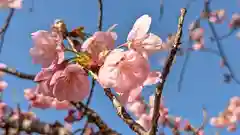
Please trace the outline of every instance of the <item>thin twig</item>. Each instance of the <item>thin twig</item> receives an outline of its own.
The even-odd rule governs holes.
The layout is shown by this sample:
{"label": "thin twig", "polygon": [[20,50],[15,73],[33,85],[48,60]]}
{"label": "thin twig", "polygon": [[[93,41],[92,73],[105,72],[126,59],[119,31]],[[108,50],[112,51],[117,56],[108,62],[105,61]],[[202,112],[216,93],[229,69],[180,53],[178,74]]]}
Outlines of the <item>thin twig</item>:
{"label": "thin twig", "polygon": [[164,67],[162,72],[162,76],[160,77],[160,81],[157,85],[156,91],[155,93],[154,110],[152,120],[152,125],[151,129],[149,133],[149,135],[156,135],[157,131],[158,121],[159,115],[160,117],[159,108],[161,106],[159,106],[163,89],[166,79],[170,71],[170,69],[176,56],[176,55],[181,43],[180,41],[182,36],[182,32],[184,19],[185,16],[187,11],[185,10],[187,9],[183,8],[181,10],[181,14],[178,21],[178,28],[175,39],[174,40],[174,45],[173,45]]}
{"label": "thin twig", "polygon": [[82,128],[80,128],[76,129],[73,133],[73,135],[74,135],[83,130]]}
{"label": "thin twig", "polygon": [[[179,78],[178,85],[178,91],[180,92],[182,87],[182,83],[184,79],[184,75],[186,70],[187,64],[189,60],[190,56],[190,52],[188,51],[187,50],[186,54],[183,64],[183,66],[182,66]],[[190,39],[189,41],[189,45],[190,47],[192,43]]]}
{"label": "thin twig", "polygon": [[[240,81],[239,80],[235,75],[228,61],[225,53],[222,47],[221,42],[219,39],[219,37],[213,24],[208,20],[208,24],[215,40],[216,40],[216,43],[220,54],[223,60],[226,67],[229,71],[229,73],[233,80],[238,84],[240,84]],[[210,3],[210,1],[209,0],[205,0],[205,5],[204,3],[205,8],[205,12],[209,13],[210,11],[211,13],[209,5]]]}
{"label": "thin twig", "polygon": [[203,112],[203,120],[201,125],[197,130],[198,133],[200,130],[203,130],[208,121],[207,115],[207,111],[205,107],[204,106],[202,110]]}
{"label": "thin twig", "polygon": [[164,14],[164,0],[160,0],[160,10],[159,19],[158,17],[159,23],[162,19]]}
{"label": "thin twig", "polygon": [[[220,36],[218,40],[222,40],[229,37],[235,33],[236,31],[236,29],[231,29],[227,34]],[[210,37],[210,40],[213,42],[217,40],[213,37]]]}
{"label": "thin twig", "polygon": [[[180,93],[181,87],[182,89],[182,84],[184,79],[184,75],[186,71],[187,65],[187,63],[190,57],[190,52],[197,52],[192,48],[188,48],[184,51],[186,51],[186,57],[185,57],[183,65],[180,72],[180,75],[177,88]],[[216,50],[214,50],[210,48],[203,48],[199,50],[197,50],[197,51],[204,52],[210,53],[220,57],[221,58],[222,58],[218,51]]]}
{"label": "thin twig", "polygon": [[108,126],[95,111],[91,109],[86,107],[82,102],[79,102],[77,103],[72,102],[70,103],[80,111],[82,111],[82,109],[86,110],[86,114],[88,117],[89,122],[92,122],[96,124],[101,131],[101,132],[106,134],[111,133],[111,134],[120,135],[120,134],[108,127]]}
{"label": "thin twig", "polygon": [[2,48],[4,43],[5,35],[8,29],[13,16],[15,11],[15,9],[11,8],[7,17],[4,25],[0,30],[0,41],[1,39],[0,44],[0,54],[2,50]]}
{"label": "thin twig", "polygon": [[[18,118],[15,117],[12,112],[8,117],[7,115],[2,117],[1,119],[0,126],[2,128],[10,128],[15,129],[15,132],[22,131],[29,133],[35,133],[51,135],[72,135],[72,133],[67,129],[63,127],[65,126],[60,125],[56,126],[56,124],[49,124],[45,122],[43,122],[38,119],[29,119],[24,116],[21,112],[19,108],[18,109]],[[8,106],[7,107],[8,109],[13,110],[13,109]]]}
{"label": "thin twig", "polygon": [[81,134],[79,135],[84,135],[88,126],[88,120],[87,120],[84,125],[84,129],[83,127]]}
{"label": "thin twig", "polygon": [[[92,83],[90,93],[86,103],[86,105],[87,109],[91,101],[93,94],[95,85],[95,81],[93,77],[92,79]],[[82,135],[84,134],[87,127],[88,126],[85,127],[84,125],[84,127],[81,134]],[[85,109],[81,118],[82,119],[86,114],[86,110]],[[85,123],[86,126],[88,123],[88,119]]]}
{"label": "thin twig", "polygon": [[102,27],[103,13],[103,5],[102,0],[98,0],[99,11],[98,20],[98,25],[97,23],[98,27],[98,30],[101,31],[102,31]]}
{"label": "thin twig", "polygon": [[125,109],[118,100],[114,94],[113,95],[110,88],[105,88],[104,91],[105,93],[111,101],[117,112],[117,115],[122,119],[123,119],[126,124],[128,124],[129,127],[135,132],[140,135],[145,135],[146,133],[145,129],[139,124],[135,122],[127,112]]}

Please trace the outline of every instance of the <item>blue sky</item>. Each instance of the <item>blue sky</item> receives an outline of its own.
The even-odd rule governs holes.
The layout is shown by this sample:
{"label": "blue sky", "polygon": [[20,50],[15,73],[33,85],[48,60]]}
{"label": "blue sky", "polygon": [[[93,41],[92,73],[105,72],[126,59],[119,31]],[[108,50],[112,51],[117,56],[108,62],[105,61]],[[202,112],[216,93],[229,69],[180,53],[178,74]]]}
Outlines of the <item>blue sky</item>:
{"label": "blue sky", "polygon": [[[165,98],[165,103],[169,107],[171,115],[179,115],[190,120],[196,126],[200,125],[202,120],[202,105],[207,108],[209,116],[214,116],[226,106],[229,98],[236,95],[240,95],[240,86],[234,83],[228,84],[223,84],[223,73],[228,70],[219,67],[220,58],[215,55],[209,53],[199,52],[193,52],[190,57],[184,77],[183,86],[180,93],[177,90],[177,85],[181,68],[183,63],[183,57],[177,57],[177,61],[173,67],[166,83],[163,94]],[[29,49],[33,46],[30,34],[38,30],[48,30],[51,24],[54,20],[59,18],[64,20],[67,23],[69,30],[79,26],[84,26],[89,34],[97,30],[97,21],[98,9],[97,0],[69,0],[68,2],[61,0],[34,0],[34,12],[28,12],[31,5],[31,0],[24,2],[22,9],[16,11],[9,29],[6,35],[4,46],[0,55],[0,61],[11,67],[14,67],[21,71],[28,73],[37,73],[40,69],[40,65],[32,65],[32,60],[29,54]],[[125,42],[127,35],[135,20],[143,14],[149,14],[152,18],[151,32],[157,34],[164,39],[168,34],[176,31],[177,25],[177,18],[179,14],[179,9],[186,6],[187,0],[165,0],[165,13],[161,23],[158,22],[159,12],[159,0],[117,0],[119,1],[104,0],[104,9],[103,30],[105,30],[113,24],[118,24],[116,31],[118,34],[117,44]],[[111,104],[98,85],[95,89],[94,96],[91,105],[102,117],[106,123],[124,135],[130,135],[134,134],[117,116]],[[4,79],[9,83],[9,87],[4,91],[4,101],[12,106],[16,106],[16,102],[20,102],[22,108],[27,110],[27,103],[23,96],[23,90],[34,86],[35,84],[30,81],[25,80],[21,80],[15,77],[6,75]],[[222,42],[224,50],[236,75],[240,78],[240,66],[238,58],[240,57],[238,41],[234,35]],[[213,0],[212,9],[226,8],[227,16],[227,22],[221,25],[215,26],[220,36],[228,32],[228,28],[227,23],[230,19],[233,12],[239,12],[239,2],[236,0],[229,1],[223,0]],[[190,23],[199,16],[199,14],[203,7],[203,1],[197,0],[191,7],[188,12],[185,20],[183,41],[187,39],[187,28]],[[52,109],[45,110],[33,109],[42,120],[52,122],[56,120],[61,121],[67,112],[62,111],[56,111]],[[158,54],[151,59],[151,63],[154,69],[161,69],[160,60],[164,55]],[[154,91],[154,86],[143,90],[143,96],[147,99],[149,95]],[[203,26],[206,30],[206,38],[211,36],[211,32],[206,22],[202,22]],[[211,135],[217,130],[208,125],[206,128],[206,135]],[[0,14],[1,26],[7,14],[6,10],[2,9]],[[216,49],[216,44],[206,40],[206,46],[211,48]],[[220,135],[226,135],[230,134],[224,130],[220,130]],[[76,124],[75,127],[81,126],[81,124]],[[239,134],[239,131],[232,134]]]}

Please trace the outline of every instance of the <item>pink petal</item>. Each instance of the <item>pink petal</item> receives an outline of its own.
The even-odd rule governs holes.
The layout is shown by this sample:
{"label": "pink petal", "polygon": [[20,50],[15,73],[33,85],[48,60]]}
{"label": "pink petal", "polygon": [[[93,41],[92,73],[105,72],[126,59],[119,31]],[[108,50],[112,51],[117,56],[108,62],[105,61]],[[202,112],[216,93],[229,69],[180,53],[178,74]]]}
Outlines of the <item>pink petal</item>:
{"label": "pink petal", "polygon": [[2,92],[8,85],[8,83],[4,81],[0,81],[0,92]]}
{"label": "pink petal", "polygon": [[37,81],[35,82],[46,80],[51,78],[53,74],[53,71],[50,69],[43,69],[39,72],[38,72],[34,79],[34,81]]}
{"label": "pink petal", "polygon": [[155,71],[151,71],[153,72],[150,72],[147,78],[144,82],[143,84],[144,86],[151,85],[158,83],[160,80],[161,72]]}
{"label": "pink petal", "polygon": [[135,39],[139,39],[143,38],[150,28],[151,20],[152,20],[150,16],[146,15],[144,15],[142,16],[136,20],[136,22],[134,24],[132,29],[129,33],[127,39],[129,41]]}

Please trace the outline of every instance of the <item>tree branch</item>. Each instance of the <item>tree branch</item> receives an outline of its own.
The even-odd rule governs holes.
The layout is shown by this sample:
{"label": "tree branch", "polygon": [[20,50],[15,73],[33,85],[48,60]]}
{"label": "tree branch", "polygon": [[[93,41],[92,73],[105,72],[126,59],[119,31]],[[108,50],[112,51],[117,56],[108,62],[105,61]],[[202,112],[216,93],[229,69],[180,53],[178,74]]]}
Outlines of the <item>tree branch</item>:
{"label": "tree branch", "polygon": [[103,5],[102,0],[98,0],[99,13],[98,18],[98,25],[97,23],[98,27],[98,30],[101,31],[102,31],[102,27],[103,13]]}
{"label": "tree branch", "polygon": [[35,75],[23,73],[24,72],[20,72],[17,70],[12,68],[6,67],[4,68],[0,68],[0,71],[13,75],[18,77],[18,78],[30,80],[34,80],[35,76]]}
{"label": "tree branch", "polygon": [[[50,124],[43,122],[42,122],[38,119],[30,119],[25,116],[20,111],[17,118],[15,115],[5,116],[1,119],[0,126],[2,128],[9,129],[14,129],[16,132],[23,131],[27,133],[35,133],[51,135],[72,135],[72,134],[69,130],[65,128],[61,125],[56,123],[57,124]],[[7,107],[12,110],[8,105]]]}
{"label": "tree branch", "polygon": [[104,91],[105,93],[111,101],[116,110],[118,116],[122,119],[123,119],[126,124],[128,124],[129,127],[135,132],[140,135],[145,135],[146,133],[145,129],[139,124],[135,122],[127,112],[125,109],[118,100],[114,94],[113,95],[110,88],[105,88]]}
{"label": "tree branch", "polygon": [[170,69],[173,63],[173,61],[176,56],[178,49],[180,46],[181,42],[180,42],[182,34],[182,30],[184,19],[185,16],[187,11],[185,10],[187,9],[183,8],[181,10],[181,14],[178,21],[178,28],[175,39],[174,40],[174,44],[171,50],[164,67],[162,72],[162,76],[160,77],[160,81],[157,85],[157,87],[155,93],[154,109],[152,121],[152,126],[150,130],[149,135],[156,135],[158,123],[158,119],[160,115],[159,110],[159,106],[163,89],[166,79],[170,71]]}
{"label": "tree branch", "polygon": [[5,23],[1,29],[0,30],[0,41],[1,39],[0,44],[0,52],[1,54],[2,47],[4,43],[4,38],[8,28],[12,19],[15,9],[11,8],[13,9],[10,9],[10,11],[6,19]]}
{"label": "tree branch", "polygon": [[95,111],[91,109],[86,107],[82,102],[74,103],[76,102],[71,102],[72,105],[76,107],[79,111],[83,111],[81,110],[84,109],[86,114],[88,117],[89,122],[92,122],[96,124],[101,131],[102,133],[116,135],[120,135],[120,134],[113,130],[108,127],[106,123],[103,122],[101,118]]}

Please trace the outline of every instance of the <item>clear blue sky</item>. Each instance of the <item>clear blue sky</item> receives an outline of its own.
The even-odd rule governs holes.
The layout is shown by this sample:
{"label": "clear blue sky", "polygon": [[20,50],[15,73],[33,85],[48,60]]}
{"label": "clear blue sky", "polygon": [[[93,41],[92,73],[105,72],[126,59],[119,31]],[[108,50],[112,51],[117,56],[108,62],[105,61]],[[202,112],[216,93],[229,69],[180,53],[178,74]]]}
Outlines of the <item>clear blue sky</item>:
{"label": "clear blue sky", "polygon": [[[165,103],[169,108],[171,114],[183,116],[191,121],[195,126],[200,125],[202,120],[202,113],[201,109],[203,105],[207,108],[209,116],[213,116],[217,115],[219,111],[223,110],[227,104],[229,98],[235,95],[240,96],[240,86],[234,83],[228,84],[224,84],[222,75],[226,70],[219,67],[219,58],[212,54],[200,52],[196,52],[191,55],[184,78],[183,86],[181,92],[177,92],[177,83],[179,79],[180,70],[183,63],[183,57],[178,57],[177,62],[173,67],[171,73],[168,78],[163,94],[165,98]],[[64,0],[34,0],[34,12],[28,12],[31,5],[31,0],[24,0],[24,8],[16,12],[6,36],[5,43],[0,57],[0,61],[5,63],[11,67],[16,67],[18,70],[29,73],[36,73],[40,70],[40,66],[32,64],[32,60],[29,54],[29,50],[32,46],[32,42],[30,34],[40,29],[47,30],[55,19],[60,18],[64,20],[68,25],[69,30],[81,25],[85,27],[87,32],[91,33],[97,30],[97,19],[98,11],[97,0],[69,0],[68,2]],[[159,12],[159,0],[104,0],[104,15],[103,26],[104,30],[115,23],[119,24],[116,29],[119,37],[117,43],[123,43],[126,39],[127,35],[135,20],[143,14],[149,14],[153,19],[151,27],[151,31],[165,39],[168,33],[175,32],[177,25],[177,18],[180,7],[185,7],[188,0],[165,0],[165,12],[164,17],[161,23],[158,22]],[[91,106],[100,114],[107,124],[124,135],[130,135],[134,134],[117,116],[108,98],[104,96],[103,90],[97,85],[94,95]],[[22,108],[27,110],[27,103],[23,96],[23,90],[34,86],[35,84],[29,81],[19,79],[12,76],[7,76],[3,78],[10,84],[4,93],[4,101],[12,106],[16,106],[16,102],[20,102]],[[234,35],[223,42],[223,46],[230,63],[233,68],[236,75],[240,78],[239,49],[240,49],[239,42]],[[239,8],[240,4],[235,0],[228,1],[224,0],[213,0],[212,9],[217,9],[222,8],[226,9],[227,15],[227,19],[229,20],[233,12],[239,12]],[[185,22],[183,39],[187,39],[187,27],[192,20],[196,19],[202,9],[203,5],[202,0],[197,0],[197,2],[193,3],[187,14]],[[42,120],[52,122],[56,120],[62,120],[66,113],[53,110],[45,110],[33,109]],[[155,56],[151,59],[153,68],[157,69],[161,67],[159,63],[161,54]],[[221,35],[228,32],[227,22],[216,27],[219,34]],[[146,99],[153,91],[155,87],[150,87],[144,90],[143,95]],[[208,125],[206,128],[206,135],[212,135],[217,130]],[[6,10],[1,10],[0,17],[2,26],[4,18],[7,16]],[[206,40],[206,46],[216,49],[216,44]],[[221,130],[220,134],[225,135],[230,134],[224,130]],[[211,36],[210,30],[206,30],[206,37]],[[208,28],[207,23],[203,23],[204,28]],[[231,134],[240,134],[240,131]],[[76,124],[75,127],[77,127],[82,124]]]}

